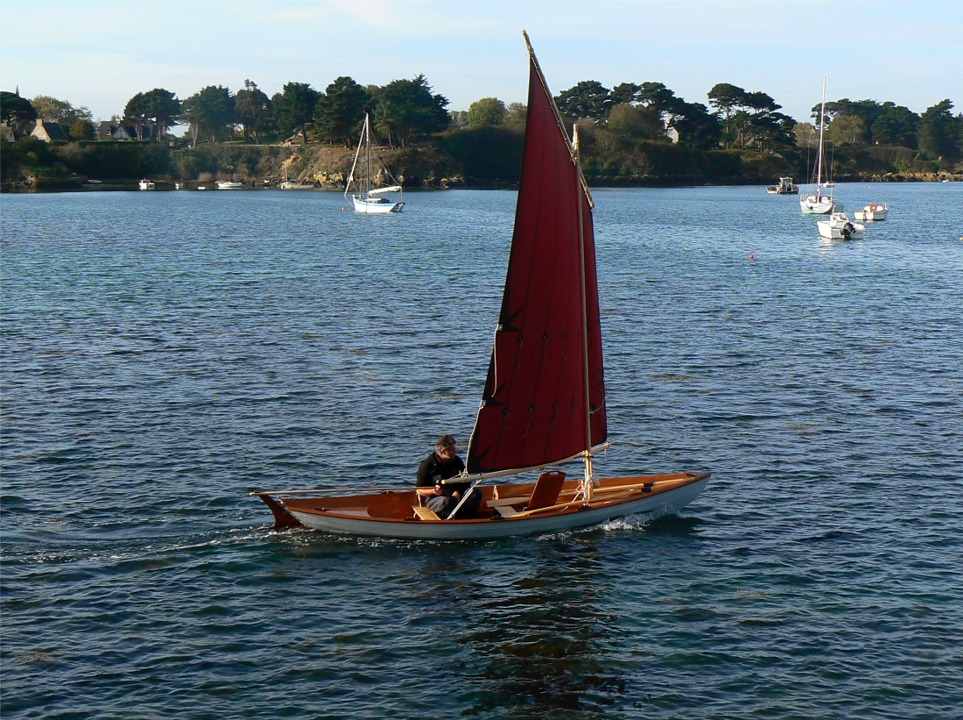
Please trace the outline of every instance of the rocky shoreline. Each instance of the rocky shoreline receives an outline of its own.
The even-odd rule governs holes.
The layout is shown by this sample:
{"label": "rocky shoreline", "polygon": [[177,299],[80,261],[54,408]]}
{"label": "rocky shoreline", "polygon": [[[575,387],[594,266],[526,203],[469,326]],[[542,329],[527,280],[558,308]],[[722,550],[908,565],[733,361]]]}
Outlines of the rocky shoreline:
{"label": "rocky shoreline", "polygon": [[[238,180],[248,189],[276,187],[285,179],[312,186],[319,191],[342,191],[354,158],[354,149],[321,145],[248,145],[237,143],[168,149],[153,143],[73,143],[53,150],[43,167],[25,168],[2,179],[1,192],[41,191],[134,190],[142,178],[150,178],[158,190],[175,189],[175,182],[185,189],[214,188],[217,180]],[[632,154],[586,152],[582,164],[591,187],[656,187],[770,185],[780,176],[794,176],[798,184],[806,184],[806,155],[695,150],[661,143],[635,145]],[[521,155],[521,138],[505,132],[480,142],[457,144],[469,136],[464,133],[405,148],[381,148],[382,159],[405,188],[441,189],[450,188],[483,189],[516,187]],[[907,168],[906,149],[888,148],[872,158],[863,149],[836,153],[836,182],[963,182],[963,169],[940,170],[930,162]]]}
{"label": "rocky shoreline", "polygon": [[[0,193],[29,192],[138,191],[139,178],[122,178],[99,180],[76,176],[64,178],[42,178],[30,177],[17,181],[0,183]],[[727,186],[732,185],[760,186],[764,184],[754,180],[723,182],[709,182],[700,178],[677,179],[667,182],[663,179],[653,177],[628,180],[594,182],[589,178],[589,184],[595,188],[614,187],[624,188],[641,187]],[[837,182],[910,183],[923,182],[963,182],[963,173],[887,173],[841,178]],[[467,182],[462,176],[422,179],[417,185],[404,183],[406,189],[442,190],[455,188],[464,189],[511,189],[517,187],[517,183],[508,181]],[[151,178],[157,191],[216,189],[216,181],[210,176],[187,182],[166,178]],[[298,182],[314,186],[301,191],[344,192],[344,178],[339,174],[320,173],[315,177],[298,178]],[[281,179],[276,176],[257,179],[242,179],[244,190],[280,188]]]}

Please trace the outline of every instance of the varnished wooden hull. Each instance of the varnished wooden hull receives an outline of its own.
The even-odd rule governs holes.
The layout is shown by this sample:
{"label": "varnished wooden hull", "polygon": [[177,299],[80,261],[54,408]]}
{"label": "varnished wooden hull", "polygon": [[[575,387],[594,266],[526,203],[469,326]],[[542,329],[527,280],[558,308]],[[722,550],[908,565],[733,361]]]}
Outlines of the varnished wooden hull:
{"label": "varnished wooden hull", "polygon": [[[340,535],[432,540],[478,540],[569,531],[632,515],[657,516],[674,513],[693,501],[708,483],[709,473],[680,473],[671,475],[642,476],[603,479],[590,504],[585,504],[574,495],[578,481],[566,481],[557,505],[543,509],[519,512],[517,516],[504,517],[493,511],[486,511],[483,517],[463,520],[420,520],[413,510],[418,498],[412,489],[351,496],[277,497],[269,493],[255,493],[267,503],[274,513],[277,527],[298,526]],[[530,495],[533,484],[497,486],[504,493],[518,493],[521,501],[526,490]],[[487,502],[494,499],[496,492],[492,487],[481,488]]]}

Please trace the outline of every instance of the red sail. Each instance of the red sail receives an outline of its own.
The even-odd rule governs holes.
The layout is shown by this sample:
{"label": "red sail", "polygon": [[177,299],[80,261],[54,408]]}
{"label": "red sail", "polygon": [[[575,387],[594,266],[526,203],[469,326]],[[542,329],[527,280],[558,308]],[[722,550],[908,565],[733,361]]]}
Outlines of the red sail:
{"label": "red sail", "polygon": [[[532,54],[525,148],[513,239],[499,322],[485,389],[467,455],[467,471],[472,474],[531,468],[562,461],[605,441],[607,433],[598,294],[591,201],[583,184],[581,172],[535,59]],[[583,311],[583,276],[585,296]]]}

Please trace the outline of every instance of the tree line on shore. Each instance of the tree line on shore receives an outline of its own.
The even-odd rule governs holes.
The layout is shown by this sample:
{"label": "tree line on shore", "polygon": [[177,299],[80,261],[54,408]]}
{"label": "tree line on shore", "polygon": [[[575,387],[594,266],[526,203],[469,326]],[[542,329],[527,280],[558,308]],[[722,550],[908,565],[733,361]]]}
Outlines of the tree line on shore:
{"label": "tree line on shore", "polygon": [[[384,86],[362,85],[349,77],[339,77],[320,92],[307,83],[289,82],[271,98],[249,79],[236,93],[221,85],[209,86],[182,101],[162,87],[134,95],[115,122],[132,128],[137,138],[166,139],[179,147],[230,142],[258,144],[281,142],[349,147],[356,139],[364,113],[371,113],[375,131],[388,147],[400,149],[432,142],[456,132],[474,132],[490,138],[518,131],[524,125],[524,105],[487,97],[472,103],[467,112],[449,112],[447,98],[434,93],[425,76],[394,81]],[[555,96],[561,114],[587,131],[598,165],[620,165],[617,175],[651,175],[652,162],[640,157],[640,166],[633,168],[608,155],[630,151],[652,155],[654,144],[675,144],[693,153],[734,152],[786,156],[786,171],[798,171],[799,152],[812,148],[819,131],[814,123],[797,123],[765,92],[751,92],[724,82],[708,91],[708,105],[686,102],[661,82],[623,83],[609,89],[595,81],[583,81]],[[827,103],[824,132],[836,148],[897,147],[917,152],[915,161],[940,169],[953,169],[963,158],[963,114],[954,114],[951,100],[942,100],[919,115],[892,102],[843,99]],[[1,92],[0,118],[9,127],[39,118],[65,126],[74,142],[92,141],[98,137],[89,110],[45,95],[28,100],[15,93]],[[4,144],[5,159],[21,166],[30,162],[29,151],[20,153]],[[185,124],[189,130],[183,138],[172,138],[170,129]],[[813,120],[819,122],[819,106],[813,107]]]}

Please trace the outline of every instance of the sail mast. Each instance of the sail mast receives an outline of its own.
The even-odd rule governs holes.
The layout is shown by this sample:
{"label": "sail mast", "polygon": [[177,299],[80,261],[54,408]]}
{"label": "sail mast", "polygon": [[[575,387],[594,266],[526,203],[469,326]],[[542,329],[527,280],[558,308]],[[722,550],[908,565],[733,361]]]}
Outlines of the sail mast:
{"label": "sail mast", "polygon": [[[579,233],[580,291],[581,297],[583,370],[585,409],[584,419],[585,423],[585,445],[583,491],[585,502],[591,501],[593,482],[591,422],[591,410],[589,364],[588,320],[584,226],[583,206],[579,201],[577,217]],[[578,127],[576,123],[573,127],[573,158],[579,170],[578,177],[582,180],[580,161],[578,135]]]}
{"label": "sail mast", "polygon": [[370,189],[370,116],[366,111],[365,116],[365,125],[364,129],[365,139],[366,162],[364,198],[367,199]]}
{"label": "sail mast", "polygon": [[816,192],[817,198],[821,195],[822,179],[822,167],[824,151],[824,140],[823,140],[825,120],[826,84],[826,78],[824,77],[823,82],[821,107],[820,116],[819,149],[817,161],[817,187]]}

